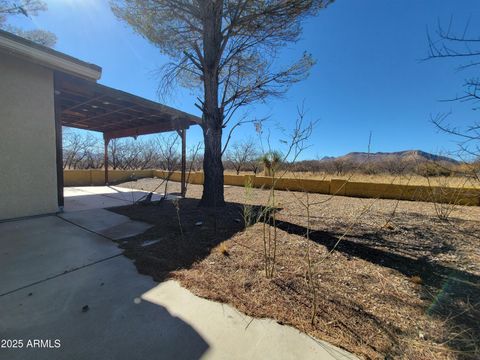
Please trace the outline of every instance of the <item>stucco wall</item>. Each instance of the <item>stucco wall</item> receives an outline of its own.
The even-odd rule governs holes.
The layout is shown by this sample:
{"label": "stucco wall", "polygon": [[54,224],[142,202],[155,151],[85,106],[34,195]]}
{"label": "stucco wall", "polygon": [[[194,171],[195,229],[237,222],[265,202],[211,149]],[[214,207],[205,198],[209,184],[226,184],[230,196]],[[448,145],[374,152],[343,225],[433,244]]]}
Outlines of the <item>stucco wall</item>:
{"label": "stucco wall", "polygon": [[0,220],[55,212],[58,208],[57,199],[54,105],[53,82],[53,72],[43,67],[29,63],[7,54],[0,52],[0,189]]}

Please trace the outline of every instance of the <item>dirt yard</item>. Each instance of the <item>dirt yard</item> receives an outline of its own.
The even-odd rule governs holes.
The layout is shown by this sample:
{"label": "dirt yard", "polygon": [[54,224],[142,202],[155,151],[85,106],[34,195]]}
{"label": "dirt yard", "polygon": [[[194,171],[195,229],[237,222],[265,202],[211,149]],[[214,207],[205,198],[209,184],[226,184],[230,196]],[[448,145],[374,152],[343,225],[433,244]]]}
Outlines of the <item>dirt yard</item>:
{"label": "dirt yard", "polygon": [[[479,207],[455,207],[447,221],[438,219],[433,203],[339,197],[316,194],[309,194],[309,201],[317,204],[310,207],[310,225],[300,200],[305,201],[305,194],[280,191],[276,193],[278,211],[276,217],[277,233],[275,271],[271,278],[266,278],[263,233],[270,225],[259,221],[245,230],[243,212],[244,204],[254,204],[253,213],[260,211],[270,195],[268,190],[225,187],[225,194],[228,204],[226,208],[207,210],[197,208],[202,186],[189,185],[186,199],[177,202],[165,201],[158,204],[126,206],[113,211],[156,225],[142,235],[124,241],[120,244],[125,250],[125,254],[134,260],[140,272],[149,274],[159,281],[170,277],[178,280],[197,295],[233,305],[242,312],[258,318],[273,318],[282,324],[289,324],[312,336],[329,342],[367,359],[478,359],[480,355],[480,213]],[[151,191],[158,187],[159,179],[143,179],[120,185],[127,188]],[[317,303],[313,324],[311,320],[313,299],[312,283]],[[171,182],[167,192],[179,192],[179,184]],[[310,269],[306,253],[310,253]]]}

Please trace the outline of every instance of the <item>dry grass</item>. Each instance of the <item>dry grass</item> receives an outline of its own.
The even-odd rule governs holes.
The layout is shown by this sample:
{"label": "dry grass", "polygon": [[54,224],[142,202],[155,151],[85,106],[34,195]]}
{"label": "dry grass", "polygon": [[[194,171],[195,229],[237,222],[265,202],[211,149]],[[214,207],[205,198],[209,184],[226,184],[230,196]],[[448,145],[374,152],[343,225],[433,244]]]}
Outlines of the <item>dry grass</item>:
{"label": "dry grass", "polygon": [[[153,229],[124,243],[127,255],[135,259],[140,271],[152,275],[159,281],[168,276],[174,277],[197,295],[230,304],[251,316],[274,318],[280,323],[291,325],[317,338],[323,339],[368,359],[477,359],[480,355],[480,237],[480,207],[455,207],[448,222],[439,220],[431,203],[335,197],[310,193],[310,201],[318,204],[311,208],[312,230],[309,243],[312,260],[316,265],[318,308],[314,324],[311,324],[311,296],[308,290],[306,254],[306,221],[304,210],[291,193],[278,191],[277,195],[282,209],[278,214],[278,258],[275,276],[271,279],[265,278],[263,263],[262,224],[255,224],[243,232],[244,224],[239,222],[245,195],[244,188],[226,187],[225,194],[230,205],[219,213],[197,209],[195,200],[180,200],[180,211],[185,239],[179,244],[179,232],[174,220],[176,215],[166,201],[163,205],[118,209],[121,213],[156,224]],[[265,204],[269,192],[252,188],[248,202],[257,205]],[[124,186],[147,190],[154,189],[158,180],[144,179]],[[190,185],[187,194],[190,199],[198,199],[201,194],[201,186]],[[159,243],[146,247],[138,246],[144,239],[163,239]],[[367,204],[371,209],[352,227],[352,222]],[[205,223],[200,229],[194,225],[200,216]],[[178,191],[178,184],[173,182],[169,191]]]}

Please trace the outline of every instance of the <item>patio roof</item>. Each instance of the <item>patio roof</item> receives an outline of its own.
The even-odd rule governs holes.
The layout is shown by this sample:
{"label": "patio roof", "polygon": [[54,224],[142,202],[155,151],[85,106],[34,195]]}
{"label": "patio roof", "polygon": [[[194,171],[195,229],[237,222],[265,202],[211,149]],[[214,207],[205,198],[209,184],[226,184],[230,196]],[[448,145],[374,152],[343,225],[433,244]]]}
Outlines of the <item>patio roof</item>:
{"label": "patio roof", "polygon": [[109,139],[149,134],[186,129],[201,122],[200,118],[165,105],[148,100],[131,94],[90,81],[62,73],[57,73],[55,79],[55,92],[57,108],[60,113],[60,118],[62,125],[81,129],[102,132],[105,139]]}

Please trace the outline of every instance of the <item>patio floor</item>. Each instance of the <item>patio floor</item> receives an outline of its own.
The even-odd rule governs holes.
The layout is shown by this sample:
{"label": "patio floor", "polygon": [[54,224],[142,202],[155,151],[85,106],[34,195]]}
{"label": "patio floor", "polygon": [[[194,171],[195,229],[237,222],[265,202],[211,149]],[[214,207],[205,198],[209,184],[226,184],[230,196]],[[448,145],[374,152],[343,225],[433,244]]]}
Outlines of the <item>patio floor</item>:
{"label": "patio floor", "polygon": [[[81,186],[77,187],[64,187],[64,198],[65,202],[64,211],[67,212],[103,208],[130,205],[144,198],[149,193],[140,190],[124,188],[115,186]],[[162,194],[155,193],[152,198],[153,201],[158,200],[162,197]],[[168,195],[168,198],[176,197],[173,195]]]}
{"label": "patio floor", "polygon": [[[98,207],[102,205],[128,201],[121,198],[127,192],[122,189],[85,189],[74,188],[66,198],[73,198],[80,211],[73,211],[66,206],[66,212],[58,216],[48,216],[0,223],[0,339],[22,339],[24,346],[20,349],[0,349],[0,358],[17,359],[177,359],[254,359],[258,358],[293,359],[353,359],[354,357],[330,345],[311,338],[288,326],[282,326],[269,319],[255,320],[238,312],[230,306],[198,298],[172,280],[158,284],[149,277],[138,274],[133,263],[124,257],[111,239],[124,237],[148,228],[148,224],[136,222]],[[60,341],[60,348],[27,348],[27,341],[34,339]]]}

